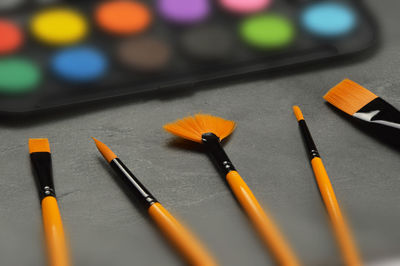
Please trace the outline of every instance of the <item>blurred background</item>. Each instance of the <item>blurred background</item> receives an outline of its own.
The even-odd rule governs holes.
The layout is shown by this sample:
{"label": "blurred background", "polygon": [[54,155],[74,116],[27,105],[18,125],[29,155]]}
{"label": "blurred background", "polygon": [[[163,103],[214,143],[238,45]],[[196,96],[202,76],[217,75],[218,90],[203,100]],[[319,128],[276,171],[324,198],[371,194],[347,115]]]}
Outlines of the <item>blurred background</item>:
{"label": "blurred background", "polygon": [[249,1],[244,6],[235,1],[191,1],[127,1],[129,6],[113,6],[117,1],[71,1],[67,2],[0,0],[0,169],[0,257],[3,265],[39,266],[45,263],[40,205],[28,155],[28,137],[49,137],[52,152],[55,183],[65,228],[68,233],[73,258],[76,266],[184,265],[182,260],[169,246],[147,215],[118,183],[112,170],[99,155],[89,137],[94,136],[108,144],[135,174],[169,210],[187,224],[207,246],[222,265],[241,266],[275,265],[268,250],[264,247],[224,181],[207,157],[196,145],[177,140],[161,130],[165,123],[199,112],[209,113],[238,122],[238,128],[225,144],[226,151],[258,199],[272,214],[304,265],[341,265],[340,257],[291,108],[295,103],[301,106],[325,164],[340,203],[350,223],[366,264],[375,265],[400,265],[394,258],[400,257],[399,208],[399,146],[384,140],[326,104],[322,97],[328,90],[345,78],[353,79],[400,109],[398,9],[400,2],[393,0],[371,1],[303,1],[299,0]]}

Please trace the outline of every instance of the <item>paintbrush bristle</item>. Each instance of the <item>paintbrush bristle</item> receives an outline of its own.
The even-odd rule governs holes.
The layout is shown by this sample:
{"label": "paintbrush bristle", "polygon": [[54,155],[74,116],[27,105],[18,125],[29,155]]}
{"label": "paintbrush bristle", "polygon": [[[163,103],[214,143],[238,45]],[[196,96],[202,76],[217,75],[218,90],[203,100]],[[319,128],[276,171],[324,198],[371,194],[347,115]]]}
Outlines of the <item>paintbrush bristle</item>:
{"label": "paintbrush bristle", "polygon": [[41,152],[46,152],[50,153],[50,147],[49,142],[47,138],[42,138],[38,139],[29,139],[29,151],[30,153]]}
{"label": "paintbrush bristle", "polygon": [[292,107],[293,109],[293,111],[297,120],[297,121],[304,120],[304,119],[301,109],[300,110],[299,106],[296,105]]}
{"label": "paintbrush bristle", "polygon": [[358,111],[363,107],[373,100],[377,98],[378,96],[368,90],[355,82],[348,79],[345,79],[334,87],[329,91],[322,97],[328,102],[344,112],[350,115],[352,115]]}
{"label": "paintbrush bristle", "polygon": [[113,151],[106,145],[100,141],[92,137],[96,145],[96,146],[105,159],[110,163],[113,160],[117,158],[117,157]]}
{"label": "paintbrush bristle", "polygon": [[176,121],[172,123],[166,124],[164,127],[165,130],[175,135],[195,142],[202,143],[202,135],[206,133],[212,133],[219,137],[221,141],[228,136],[234,131],[236,124],[234,121],[226,120],[222,118],[206,114],[196,114],[196,115],[184,118]]}

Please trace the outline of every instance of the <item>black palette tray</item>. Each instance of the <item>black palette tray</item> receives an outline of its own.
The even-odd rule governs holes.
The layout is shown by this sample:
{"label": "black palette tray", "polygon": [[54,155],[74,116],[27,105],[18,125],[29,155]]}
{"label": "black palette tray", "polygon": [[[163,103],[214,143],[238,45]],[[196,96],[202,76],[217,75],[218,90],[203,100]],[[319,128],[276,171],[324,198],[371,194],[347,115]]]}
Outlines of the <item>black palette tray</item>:
{"label": "black palette tray", "polygon": [[[139,36],[155,36],[167,43],[171,49],[171,55],[168,65],[160,71],[145,74],[139,71],[134,71],[123,66],[115,56],[115,48],[118,43],[133,36],[119,37],[104,33],[97,25],[93,18],[94,7],[100,2],[86,0],[84,4],[77,1],[68,1],[54,6],[72,7],[81,11],[87,18],[89,22],[89,34],[82,42],[73,45],[89,45],[95,47],[103,52],[107,58],[109,64],[108,71],[97,81],[79,84],[64,81],[53,75],[50,64],[50,58],[58,51],[67,47],[51,47],[40,43],[31,34],[29,28],[29,22],[33,14],[47,7],[42,5],[34,6],[0,14],[0,18],[14,21],[21,26],[26,36],[25,44],[14,56],[27,58],[35,62],[40,68],[42,72],[42,81],[36,89],[29,93],[12,95],[0,94],[0,113],[25,113],[75,104],[129,95],[147,91],[168,90],[176,88],[188,88],[205,81],[212,81],[255,72],[276,70],[282,68],[312,63],[323,60],[327,63],[343,57],[349,57],[367,50],[375,45],[378,39],[377,27],[369,12],[362,2],[358,0],[351,0],[333,1],[347,4],[353,7],[358,16],[358,27],[350,33],[337,38],[319,38],[302,29],[298,21],[299,14],[302,9],[318,1],[275,0],[266,10],[261,12],[280,14],[289,18],[295,26],[296,32],[294,42],[281,49],[264,50],[254,48],[242,41],[238,33],[238,23],[250,15],[233,15],[218,5],[217,1],[212,1],[212,13],[202,24],[188,25],[182,26],[171,23],[158,16],[155,1],[144,1],[152,11],[154,19],[151,26]],[[191,28],[204,26],[215,25],[221,26],[231,32],[234,44],[230,56],[223,60],[204,61],[192,58],[183,51],[180,42],[183,33]]]}

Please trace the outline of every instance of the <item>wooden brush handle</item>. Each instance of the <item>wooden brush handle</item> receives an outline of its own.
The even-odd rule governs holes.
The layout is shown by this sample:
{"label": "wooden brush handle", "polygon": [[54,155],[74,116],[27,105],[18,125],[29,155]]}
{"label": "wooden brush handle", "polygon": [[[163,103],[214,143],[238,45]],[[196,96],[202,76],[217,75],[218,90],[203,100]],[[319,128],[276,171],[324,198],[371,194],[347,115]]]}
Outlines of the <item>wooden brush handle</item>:
{"label": "wooden brush handle", "polygon": [[47,196],[42,201],[42,212],[44,228],[45,237],[47,246],[47,250],[49,258],[49,266],[71,266],[69,259],[67,249],[62,221],[57,202],[56,198],[51,196]]}
{"label": "wooden brush handle", "polygon": [[282,235],[277,227],[264,211],[247,185],[237,171],[230,171],[226,177],[229,184],[239,202],[250,218],[261,236],[263,240],[273,253],[275,259],[279,265],[286,266],[296,266],[300,265],[294,253],[286,242]]}
{"label": "wooden brush handle", "polygon": [[345,220],[342,214],[333,189],[330,181],[322,161],[319,157],[316,157],[311,160],[312,167],[316,177],[317,182],[319,189],[332,223],[333,229],[345,261],[346,265],[351,266],[361,266],[362,263],[360,258],[355,244],[349,229]]}
{"label": "wooden brush handle", "polygon": [[182,225],[158,202],[151,205],[148,211],[150,215],[161,230],[168,239],[182,255],[191,266],[216,266],[217,264],[209,253],[205,249],[199,241]]}

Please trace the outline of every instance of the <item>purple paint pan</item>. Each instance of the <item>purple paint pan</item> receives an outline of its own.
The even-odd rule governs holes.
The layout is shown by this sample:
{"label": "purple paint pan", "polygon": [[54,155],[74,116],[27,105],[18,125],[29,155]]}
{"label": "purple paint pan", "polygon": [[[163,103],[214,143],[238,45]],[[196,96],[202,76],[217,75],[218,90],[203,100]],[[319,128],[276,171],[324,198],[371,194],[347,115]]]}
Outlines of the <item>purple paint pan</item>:
{"label": "purple paint pan", "polygon": [[157,7],[162,17],[167,20],[174,23],[181,24],[191,24],[200,22],[206,19],[210,12],[211,12],[211,8],[209,0],[158,0]]}

